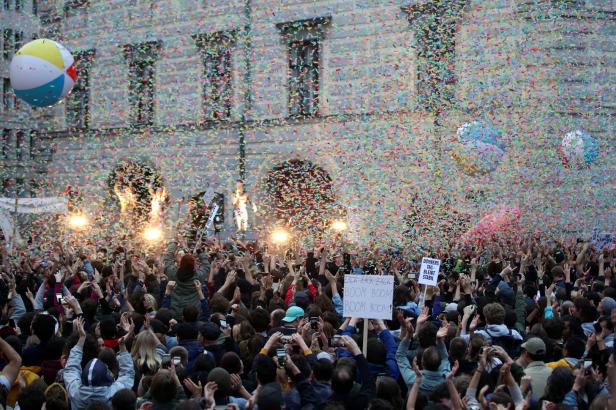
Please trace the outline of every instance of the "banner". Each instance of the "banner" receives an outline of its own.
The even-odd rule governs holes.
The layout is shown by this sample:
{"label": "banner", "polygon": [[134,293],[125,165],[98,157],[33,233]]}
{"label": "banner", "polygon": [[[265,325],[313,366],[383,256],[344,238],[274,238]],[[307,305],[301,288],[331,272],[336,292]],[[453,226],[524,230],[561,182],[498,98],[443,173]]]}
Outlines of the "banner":
{"label": "banner", "polygon": [[5,238],[8,250],[12,249],[13,244],[21,241],[19,230],[14,224],[13,217],[10,215],[15,213],[20,214],[66,213],[68,209],[66,198],[60,197],[36,198],[14,198],[0,197],[0,228]]}
{"label": "banner", "polygon": [[208,230],[210,229],[214,221],[214,219],[219,209],[219,205],[217,204],[215,204],[211,212],[207,222],[205,226],[205,229]]}
{"label": "banner", "polygon": [[[5,241],[9,246],[9,250],[12,244],[12,243],[21,241],[19,230],[14,228],[12,217],[7,213],[3,211],[0,211],[0,229],[4,235]],[[15,232],[15,238],[12,237]]]}
{"label": "banner", "polygon": [[[48,198],[18,198],[17,203],[17,213],[22,214],[32,214],[55,213],[64,213],[68,211],[67,202],[65,198],[50,197]],[[15,212],[15,198],[10,198],[2,197],[0,200],[0,211]]]}

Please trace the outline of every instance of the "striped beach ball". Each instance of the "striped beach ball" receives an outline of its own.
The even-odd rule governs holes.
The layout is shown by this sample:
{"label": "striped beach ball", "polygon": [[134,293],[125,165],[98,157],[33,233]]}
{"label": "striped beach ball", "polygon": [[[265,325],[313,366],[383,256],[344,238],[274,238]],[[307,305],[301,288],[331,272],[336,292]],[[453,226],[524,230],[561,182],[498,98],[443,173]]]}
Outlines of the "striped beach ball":
{"label": "striped beach ball", "polygon": [[51,106],[67,96],[73,87],[77,76],[72,55],[64,46],[52,40],[46,39],[37,39],[26,44],[18,51],[12,60],[9,68],[11,85],[19,98],[34,106],[41,107]]}

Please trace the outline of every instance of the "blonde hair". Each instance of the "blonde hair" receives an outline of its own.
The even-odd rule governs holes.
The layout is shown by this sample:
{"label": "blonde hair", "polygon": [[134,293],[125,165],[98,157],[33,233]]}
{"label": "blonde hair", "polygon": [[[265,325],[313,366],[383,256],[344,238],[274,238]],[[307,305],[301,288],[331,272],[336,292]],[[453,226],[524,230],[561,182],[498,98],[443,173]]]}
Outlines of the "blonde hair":
{"label": "blonde hair", "polygon": [[154,296],[148,293],[146,293],[143,298],[144,300],[144,304],[145,306],[146,302],[148,307],[154,309],[152,310],[157,310],[157,305],[156,300]]}
{"label": "blonde hair", "polygon": [[144,330],[137,335],[131,353],[132,358],[139,368],[147,368],[151,373],[155,373],[159,367],[162,361],[162,359],[156,350],[156,346],[160,343],[155,334],[150,330]]}

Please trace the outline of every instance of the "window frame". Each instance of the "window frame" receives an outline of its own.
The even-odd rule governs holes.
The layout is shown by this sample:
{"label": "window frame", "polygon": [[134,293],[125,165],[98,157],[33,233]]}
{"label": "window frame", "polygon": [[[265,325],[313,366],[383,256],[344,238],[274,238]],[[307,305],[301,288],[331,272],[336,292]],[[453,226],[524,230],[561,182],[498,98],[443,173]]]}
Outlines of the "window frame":
{"label": "window frame", "polygon": [[[294,119],[318,117],[321,115],[321,101],[323,58],[323,48],[326,30],[331,24],[331,16],[327,16],[276,24],[285,42],[287,53],[287,109],[288,117]],[[306,66],[307,56],[310,49],[309,44],[313,46],[311,62]],[[313,71],[312,80],[308,81],[306,73]],[[294,64],[294,60],[302,60],[303,64]],[[299,48],[301,53],[295,52]],[[303,78],[299,77],[303,74]]]}
{"label": "window frame", "polygon": [[[124,45],[124,55],[129,67],[129,89],[130,121],[131,125],[137,127],[151,127],[155,125],[156,121],[156,67],[162,46],[162,41],[158,40],[141,43]],[[143,91],[144,87],[147,87],[149,97],[146,97]],[[144,99],[148,98],[150,103],[145,105]],[[146,73],[150,72],[150,76],[146,80]],[[144,107],[150,107],[144,112]]]}
{"label": "window frame", "polygon": [[[90,82],[92,65],[96,52],[94,49],[90,49],[75,53],[75,67],[77,71],[77,79],[73,88],[66,101],[65,108],[65,116],[67,127],[74,129],[87,129],[90,125],[90,110],[91,86]],[[74,115],[76,107],[79,107],[77,115]],[[75,118],[83,118],[78,123]]]}
{"label": "window frame", "polygon": [[236,49],[236,43],[237,31],[231,30],[204,34],[197,34],[192,36],[199,51],[202,66],[201,77],[202,88],[201,99],[202,104],[201,123],[232,121],[234,114],[235,103],[234,70],[234,53]]}

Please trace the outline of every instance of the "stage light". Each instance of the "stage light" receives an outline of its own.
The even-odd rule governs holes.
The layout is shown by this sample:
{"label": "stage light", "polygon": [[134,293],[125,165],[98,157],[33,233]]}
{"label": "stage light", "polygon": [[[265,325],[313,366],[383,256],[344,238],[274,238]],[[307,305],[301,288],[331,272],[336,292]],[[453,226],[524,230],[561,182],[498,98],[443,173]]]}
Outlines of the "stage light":
{"label": "stage light", "polygon": [[287,242],[289,238],[289,233],[286,231],[282,229],[278,228],[278,229],[274,230],[271,235],[271,240],[276,244],[283,244]]}
{"label": "stage light", "polygon": [[347,230],[348,226],[346,222],[342,220],[336,220],[332,222],[331,227],[334,230],[338,232],[341,232]]}
{"label": "stage light", "polygon": [[88,218],[84,215],[80,213],[75,213],[77,214],[73,214],[69,215],[68,220],[68,224],[70,228],[76,231],[79,231],[85,228],[88,224]]}
{"label": "stage light", "polygon": [[153,226],[149,226],[151,227],[146,228],[143,234],[143,237],[146,241],[151,242],[156,242],[161,240],[163,236],[163,232],[159,227]]}

